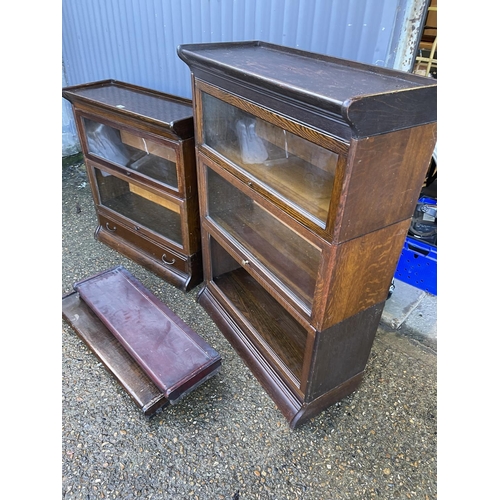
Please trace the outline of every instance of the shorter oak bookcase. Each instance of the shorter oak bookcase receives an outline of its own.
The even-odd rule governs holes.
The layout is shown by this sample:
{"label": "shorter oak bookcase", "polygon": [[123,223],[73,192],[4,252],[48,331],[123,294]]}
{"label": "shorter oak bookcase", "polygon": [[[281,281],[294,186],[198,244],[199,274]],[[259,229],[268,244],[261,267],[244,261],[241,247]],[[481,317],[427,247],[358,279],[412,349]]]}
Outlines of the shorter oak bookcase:
{"label": "shorter oak bookcase", "polygon": [[107,80],[63,88],[63,97],[71,102],[98,217],[98,225],[95,232],[96,239],[108,245],[186,292],[201,282],[203,275],[200,242],[200,230],[195,160],[192,101],[175,96],[114,80]]}

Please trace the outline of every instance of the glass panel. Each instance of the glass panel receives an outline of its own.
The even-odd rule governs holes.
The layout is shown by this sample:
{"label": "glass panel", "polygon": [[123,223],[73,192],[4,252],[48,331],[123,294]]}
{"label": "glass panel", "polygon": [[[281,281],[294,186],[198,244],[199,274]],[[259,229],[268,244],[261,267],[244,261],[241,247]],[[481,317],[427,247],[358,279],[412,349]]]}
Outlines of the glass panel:
{"label": "glass panel", "polygon": [[182,241],[180,209],[178,205],[143,188],[125,181],[104,171],[94,168],[97,181],[97,185],[102,205],[161,235],[181,245]]}
{"label": "glass panel", "polygon": [[211,219],[225,231],[237,240],[275,276],[289,292],[299,298],[310,311],[312,303],[321,254],[320,249],[309,242],[292,229],[277,219],[262,206],[244,194],[212,170],[207,167],[208,197],[208,213]]}
{"label": "glass panel", "polygon": [[295,377],[300,380],[306,344],[307,332],[259,283],[211,237],[212,273],[214,282],[239,311],[242,316],[250,323],[259,335],[259,339],[281,359]]}
{"label": "glass panel", "polygon": [[118,129],[84,118],[83,120],[89,152],[101,158],[119,165],[136,171],[145,176],[166,184],[174,189],[178,189],[176,166],[176,155],[175,150],[164,145],[123,130]]}
{"label": "glass panel", "polygon": [[272,192],[286,199],[320,227],[325,228],[338,158],[337,154],[222,101],[206,93],[202,93],[204,142],[209,146],[243,169],[249,174],[262,182]]}

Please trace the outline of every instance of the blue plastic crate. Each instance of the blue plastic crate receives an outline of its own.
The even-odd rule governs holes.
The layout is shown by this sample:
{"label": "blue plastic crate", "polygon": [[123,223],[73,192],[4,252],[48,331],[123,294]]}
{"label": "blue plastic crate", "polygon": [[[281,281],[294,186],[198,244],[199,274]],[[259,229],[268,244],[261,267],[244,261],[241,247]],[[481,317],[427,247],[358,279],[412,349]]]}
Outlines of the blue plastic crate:
{"label": "blue plastic crate", "polygon": [[437,296],[437,247],[411,237],[407,235],[403,248],[396,270],[394,277],[399,280],[429,293]]}

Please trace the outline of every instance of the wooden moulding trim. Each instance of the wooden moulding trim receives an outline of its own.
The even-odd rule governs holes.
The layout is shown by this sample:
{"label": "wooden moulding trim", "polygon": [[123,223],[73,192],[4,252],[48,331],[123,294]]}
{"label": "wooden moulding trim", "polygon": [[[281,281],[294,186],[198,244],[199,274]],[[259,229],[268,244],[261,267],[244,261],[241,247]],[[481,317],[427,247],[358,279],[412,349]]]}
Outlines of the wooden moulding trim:
{"label": "wooden moulding trim", "polygon": [[354,138],[363,138],[432,123],[437,122],[437,86],[429,77],[429,86],[401,90],[386,94],[376,94],[350,100],[343,104],[343,114],[352,127]]}
{"label": "wooden moulding trim", "polygon": [[230,343],[242,359],[276,404],[288,422],[292,422],[302,406],[302,402],[294,395],[261,354],[245,337],[244,333],[228,314],[217,300],[211,291],[208,287],[204,287],[198,294],[197,299],[200,304],[207,312]]}
{"label": "wooden moulding trim", "polygon": [[[179,190],[185,194],[186,199],[194,199],[198,206],[198,192],[196,168],[196,164],[195,141],[193,137],[180,142],[180,152],[179,150],[180,159],[178,165],[178,172],[184,171],[184,175],[180,175],[180,178],[178,178]],[[182,191],[180,189],[181,183],[183,187]]]}
{"label": "wooden moulding trim", "polygon": [[112,79],[108,79],[79,85],[69,86],[62,89],[62,96],[76,106],[92,106],[99,109],[101,114],[103,110],[114,113],[127,119],[132,118],[154,126],[162,128],[165,132],[177,138],[186,138],[193,135],[193,130],[191,117],[187,116],[176,121],[163,121],[125,109],[121,109],[106,103],[98,101],[85,95],[81,95],[78,91],[108,87],[120,87],[127,90],[133,91],[139,94],[151,96],[174,103],[188,106],[192,106],[192,100],[178,96]]}
{"label": "wooden moulding trim", "polygon": [[177,387],[168,394],[169,400],[172,405],[176,404],[189,394],[195,390],[208,380],[217,374],[221,371],[221,361],[220,358],[217,362],[207,367],[191,379],[187,379],[184,383]]}
{"label": "wooden moulding trim", "polygon": [[156,97],[162,98],[183,104],[189,105],[192,101],[188,98],[185,98],[140,86],[125,82],[113,79],[107,79],[103,80],[65,87],[62,90],[63,96],[68,99],[73,98],[80,98],[86,100],[89,98],[81,97],[78,93],[79,90],[112,86],[121,87],[143,94],[150,95]]}
{"label": "wooden moulding trim", "polygon": [[132,131],[141,131],[147,133],[152,136],[163,141],[168,141],[170,145],[180,140],[187,139],[193,136],[193,133],[182,136],[177,135],[174,131],[161,125],[161,123],[149,122],[141,116],[133,115],[125,115],[114,108],[103,108],[96,103],[78,102],[74,107],[74,111],[79,115],[89,115],[87,117],[116,127],[117,124],[127,128]]}
{"label": "wooden moulding trim", "polygon": [[355,391],[362,381],[364,373],[363,371],[335,388],[319,397],[308,404],[304,404],[301,409],[290,422],[290,428],[294,429],[302,425],[321,412],[350,394]]}

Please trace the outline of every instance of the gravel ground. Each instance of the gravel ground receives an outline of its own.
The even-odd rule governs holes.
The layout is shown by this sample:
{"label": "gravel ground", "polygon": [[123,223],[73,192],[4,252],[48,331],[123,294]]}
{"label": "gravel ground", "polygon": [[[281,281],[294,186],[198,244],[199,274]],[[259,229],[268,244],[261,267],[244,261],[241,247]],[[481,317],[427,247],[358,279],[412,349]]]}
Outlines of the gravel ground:
{"label": "gravel ground", "polygon": [[221,371],[176,405],[169,407],[151,419],[146,419],[130,398],[64,320],[62,324],[62,499],[197,499],[201,500],[288,499],[416,499],[429,500],[437,498],[437,388],[436,353],[411,339],[379,327],[363,382],[356,392],[328,409],[300,428],[292,431],[277,408],[195,299],[199,287],[185,294],[95,239],[96,216],[84,167],[79,162],[62,168],[62,295],[71,291],[74,282],[120,264],[126,268],[219,352],[223,359]]}

